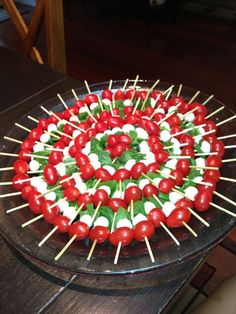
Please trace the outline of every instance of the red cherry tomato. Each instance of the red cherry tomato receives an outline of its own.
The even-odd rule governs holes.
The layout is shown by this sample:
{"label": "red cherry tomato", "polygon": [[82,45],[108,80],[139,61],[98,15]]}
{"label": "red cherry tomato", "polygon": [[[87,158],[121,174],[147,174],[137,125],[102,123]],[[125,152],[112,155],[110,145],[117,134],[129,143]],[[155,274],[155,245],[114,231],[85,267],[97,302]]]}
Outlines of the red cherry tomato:
{"label": "red cherry tomato", "polygon": [[159,122],[165,118],[165,114],[163,113],[159,112],[154,115],[154,120],[157,122]]}
{"label": "red cherry tomato", "polygon": [[39,141],[40,138],[43,133],[43,130],[41,128],[37,127],[37,128],[32,129],[29,135],[29,139],[33,140],[34,141]]}
{"label": "red cherry tomato", "polygon": [[63,154],[61,152],[57,151],[52,151],[49,156],[48,161],[49,163],[53,165],[57,165],[58,163],[62,162],[63,158]]}
{"label": "red cherry tomato", "polygon": [[181,144],[185,144],[186,142],[187,146],[192,147],[194,146],[194,140],[192,136],[188,134],[182,134],[180,138],[180,142]]}
{"label": "red cherry tomato", "polygon": [[135,97],[136,93],[137,92],[133,89],[130,89],[125,92],[125,97],[126,99],[130,99],[134,97]]}
{"label": "red cherry tomato", "polygon": [[155,186],[151,184],[148,184],[144,186],[143,191],[144,197],[147,198],[152,197],[154,195],[158,196],[158,190],[156,186],[155,188]]}
{"label": "red cherry tomato", "polygon": [[212,201],[212,192],[206,189],[204,190],[199,191],[195,198],[194,203],[194,207],[199,211],[204,211],[208,210]]}
{"label": "red cherry tomato", "polygon": [[150,147],[151,152],[155,153],[153,154],[160,152],[158,151],[163,151],[163,144],[159,142],[160,143],[153,143]]}
{"label": "red cherry tomato", "polygon": [[63,233],[64,233],[68,232],[70,224],[69,225],[69,221],[70,221],[68,217],[60,215],[61,216],[56,216],[54,220],[54,226],[56,226],[58,231],[58,232]]}
{"label": "red cherry tomato", "polygon": [[108,99],[112,101],[112,98],[113,94],[111,90],[107,89],[105,90],[103,90],[102,93],[102,99]]}
{"label": "red cherry tomato", "polygon": [[109,120],[107,121],[109,126],[112,128],[118,127],[122,127],[124,125],[124,121],[121,117],[117,116],[111,116],[107,119]]}
{"label": "red cherry tomato", "polygon": [[22,190],[24,186],[28,185],[30,181],[28,180],[29,178],[30,177],[26,174],[17,174],[12,178],[13,186],[17,191],[21,191]]}
{"label": "red cherry tomato", "polygon": [[124,134],[122,134],[118,136],[119,141],[124,144],[126,145],[130,145],[131,143],[131,139],[128,135]]}
{"label": "red cherry tomato", "polygon": [[65,124],[63,127],[63,132],[69,135],[73,135],[72,134],[75,129],[76,128],[68,124]]}
{"label": "red cherry tomato", "polygon": [[87,204],[89,204],[93,203],[93,198],[91,194],[90,196],[90,194],[86,192],[86,193],[81,194],[78,199],[77,202],[79,206],[82,206],[82,209],[85,210],[86,210],[87,206]]}
{"label": "red cherry tomato", "polygon": [[42,213],[41,212],[41,206],[43,201],[44,201],[43,197],[37,197],[41,194],[39,192],[35,191],[36,192],[32,192],[29,196],[28,203],[29,201],[29,207],[33,213],[38,214]]}
{"label": "red cherry tomato", "polygon": [[136,125],[138,121],[138,117],[134,115],[130,115],[125,118],[125,123],[133,125]]}
{"label": "red cherry tomato", "polygon": [[125,100],[125,96],[124,92],[119,89],[119,90],[116,91],[115,96],[114,95],[115,100]]}
{"label": "red cherry tomato", "polygon": [[160,143],[160,139],[159,136],[155,135],[151,135],[151,137],[150,135],[147,141],[148,144],[151,148],[152,144],[156,143]]}
{"label": "red cherry tomato", "polygon": [[22,149],[19,153],[19,159],[22,160],[29,162],[31,159],[31,157],[27,155],[31,154],[31,151],[28,149]]}
{"label": "red cherry tomato", "polygon": [[54,148],[63,149],[65,148],[65,144],[61,141],[56,142],[53,146]]}
{"label": "red cherry tomato", "polygon": [[23,141],[21,145],[21,149],[24,150],[32,151],[30,150],[32,150],[35,143],[33,140],[27,139]]}
{"label": "red cherry tomato", "polygon": [[91,105],[93,103],[97,103],[98,101],[98,96],[94,94],[89,94],[85,96],[84,101],[87,105]]}
{"label": "red cherry tomato", "polygon": [[123,111],[124,115],[126,116],[131,115],[134,109],[134,107],[132,106],[126,106]]}
{"label": "red cherry tomato", "polygon": [[153,235],[155,231],[155,228],[153,224],[150,220],[146,220],[148,221],[141,221],[137,224],[136,225],[134,229],[134,236],[135,240],[139,241],[143,241],[146,239],[144,238],[150,239]]}
{"label": "red cherry tomato", "polygon": [[160,165],[157,163],[156,162],[149,164],[147,167],[147,173],[150,172],[157,172],[155,171],[160,170]]}
{"label": "red cherry tomato", "polygon": [[192,208],[193,206],[193,202],[190,200],[186,198],[183,198],[179,200],[175,203],[176,208],[181,207],[183,207],[188,208],[188,207]]}
{"label": "red cherry tomato", "polygon": [[179,125],[175,125],[177,126],[173,126],[170,131],[170,133],[171,135],[175,135],[176,139],[177,138],[179,141],[181,137],[181,135],[176,135],[174,134],[176,134],[182,131],[183,130],[181,126]]}
{"label": "red cherry tomato", "polygon": [[141,162],[138,162],[131,168],[130,173],[132,178],[134,179],[138,179],[142,174],[143,173],[145,173],[146,175],[147,169],[147,168],[145,164]]}
{"label": "red cherry tomato", "polygon": [[88,180],[92,178],[93,178],[95,171],[92,165],[91,164],[87,164],[84,166],[80,167],[81,178],[84,180]]}
{"label": "red cherry tomato", "polygon": [[208,181],[210,179],[213,181],[218,182],[220,180],[221,174],[219,170],[215,170],[211,169],[209,170],[205,170],[204,173],[204,177],[203,175],[204,181]]}
{"label": "red cherry tomato", "polygon": [[102,168],[98,168],[95,172],[95,176],[98,181],[100,179],[103,183],[104,181],[108,181],[112,180],[112,176],[106,169]]}
{"label": "red cherry tomato", "polygon": [[125,200],[118,198],[112,198],[111,200],[110,198],[107,205],[111,208],[113,212],[117,212],[120,207],[125,208],[126,210],[127,206],[127,202],[126,204]]}
{"label": "red cherry tomato", "polygon": [[167,218],[166,223],[168,227],[172,228],[176,228],[181,227],[183,226],[183,222],[188,223],[191,217],[191,213],[187,208],[183,207],[179,207],[179,208],[174,209],[171,213]]}
{"label": "red cherry tomato", "polygon": [[24,186],[21,190],[21,197],[24,199],[22,200],[28,201],[29,197],[31,193],[36,191],[34,187],[28,184],[29,185]]}
{"label": "red cherry tomato", "polygon": [[212,156],[208,156],[206,160],[206,166],[215,167],[219,167],[219,169],[222,165],[222,161],[220,157],[215,155],[210,155]]}
{"label": "red cherry tomato", "polygon": [[103,189],[99,189],[94,193],[93,198],[93,202],[95,206],[98,206],[99,203],[101,203],[101,205],[106,205],[108,203],[109,197],[108,193],[104,190]]}
{"label": "red cherry tomato", "polygon": [[165,151],[165,150],[161,150],[155,154],[155,156],[156,162],[161,163],[162,163],[167,161],[169,156],[168,152]]}
{"label": "red cherry tomato", "polygon": [[170,175],[174,177],[175,183],[175,185],[180,186],[182,186],[184,182],[183,177],[184,179],[184,177],[183,173],[179,170],[177,169],[175,169],[171,171]]}
{"label": "red cherry tomato", "polygon": [[212,142],[211,145],[211,151],[213,152],[217,152],[220,157],[223,157],[225,150],[223,142],[220,140],[216,140]]}
{"label": "red cherry tomato", "polygon": [[78,125],[78,127],[84,130],[85,131],[86,131],[90,128],[90,124],[89,124],[86,122],[80,122]]}
{"label": "red cherry tomato", "polygon": [[150,220],[151,221],[153,225],[157,228],[161,226],[161,223],[165,224],[166,222],[166,217],[163,211],[159,208],[153,208],[150,212],[147,217],[149,221]]}
{"label": "red cherry tomato", "polygon": [[175,126],[180,125],[181,121],[178,115],[176,114],[174,114],[168,118],[167,121],[171,127]]}
{"label": "red cherry tomato", "polygon": [[160,129],[158,125],[154,122],[150,120],[147,120],[147,121],[144,127],[148,134],[151,135],[156,135],[160,133]]}
{"label": "red cherry tomato", "polygon": [[141,189],[137,186],[130,186],[130,187],[126,189],[124,198],[127,203],[129,203],[132,201],[130,200],[136,201],[141,199],[142,197],[142,193]]}
{"label": "red cherry tomato", "polygon": [[169,102],[171,106],[174,105],[178,105],[176,104],[182,103],[180,104],[184,103],[184,101],[182,97],[178,96],[174,97],[173,96],[170,100],[169,98]]}
{"label": "red cherry tomato", "polygon": [[194,149],[193,151],[192,147],[187,146],[183,148],[181,152],[181,156],[191,156],[189,157],[194,158],[195,154]]}
{"label": "red cherry tomato", "polygon": [[103,226],[96,226],[90,230],[89,237],[91,241],[95,241],[96,240],[98,244],[105,242],[109,237],[110,232],[108,228]]}
{"label": "red cherry tomato", "polygon": [[88,164],[89,162],[90,164],[90,160],[88,156],[80,152],[76,154],[75,157],[76,163],[78,167],[82,167]]}
{"label": "red cherry tomato", "polygon": [[216,130],[217,128],[216,124],[212,120],[208,120],[204,123],[206,124],[205,128],[205,132],[206,130],[207,132],[212,130]]}
{"label": "red cherry tomato", "polygon": [[68,201],[74,202],[79,198],[80,194],[79,190],[75,187],[68,187],[63,191],[64,197],[66,197]]}
{"label": "red cherry tomato", "polygon": [[[75,180],[68,175],[63,175],[65,176],[61,176],[60,179],[60,183],[64,190],[65,189],[69,187],[74,187],[76,183],[75,184]],[[70,178],[69,180],[64,180],[67,179]]]}
{"label": "red cherry tomato", "polygon": [[165,178],[161,180],[158,186],[160,192],[166,194],[170,193],[172,189],[173,189],[175,185],[175,181],[173,179],[167,178]]}
{"label": "red cherry tomato", "polygon": [[17,160],[13,165],[13,166],[15,173],[20,174],[26,174],[29,169],[29,166],[27,162],[23,160]]}
{"label": "red cherry tomato", "polygon": [[207,190],[212,193],[216,190],[216,183],[217,185],[216,181],[209,178],[205,179],[204,178],[204,182],[208,183],[211,185],[206,185],[198,184],[197,187],[198,191],[201,192],[199,191]]}
{"label": "red cherry tomato", "polygon": [[70,237],[72,237],[76,235],[76,240],[82,240],[86,238],[89,234],[89,227],[84,222],[78,221],[74,223],[69,227],[69,233]]}
{"label": "red cherry tomato", "polygon": [[80,100],[77,100],[74,104],[74,106],[78,108],[79,109],[83,107],[84,107],[85,103],[84,101],[79,99]]}
{"label": "red cherry tomato", "polygon": [[95,125],[95,128],[96,132],[101,133],[102,133],[108,129],[108,126],[106,122],[102,121],[98,121]]}
{"label": "red cherry tomato", "polygon": [[119,143],[113,148],[112,152],[114,157],[119,157],[123,154],[122,153],[126,151],[127,147],[124,143]]}
{"label": "red cherry tomato", "polygon": [[134,231],[131,229],[127,227],[122,227],[118,228],[110,234],[109,241],[115,246],[119,246],[117,245],[121,242],[123,247],[124,246],[129,245],[132,241],[134,237]]}
{"label": "red cherry tomato", "polygon": [[91,129],[88,129],[86,133],[88,140],[90,140],[94,137],[95,137],[97,133],[95,129],[93,128],[89,128]]}
{"label": "red cherry tomato", "polygon": [[109,135],[107,139],[107,144],[111,147],[113,147],[117,145],[119,141],[119,136],[117,135]]}
{"label": "red cherry tomato", "polygon": [[198,109],[193,112],[196,114],[200,114],[204,116],[207,115],[208,110],[207,110],[206,106],[199,103],[192,103],[191,105],[191,109],[197,108]]}
{"label": "red cherry tomato", "polygon": [[157,99],[159,99],[160,102],[164,100],[164,98],[163,94],[159,91],[154,91],[151,93],[151,97],[156,100]]}
{"label": "red cherry tomato", "polygon": [[189,160],[185,159],[182,159],[178,160],[178,161],[176,165],[176,169],[181,171],[184,176],[187,176],[189,174],[190,170],[190,165]]}
{"label": "red cherry tomato", "polygon": [[38,123],[38,127],[42,129],[42,130],[46,130],[49,124],[49,123],[48,119],[44,118],[43,118],[41,119],[40,119]]}
{"label": "red cherry tomato", "polygon": [[[53,224],[56,217],[59,213],[59,208],[57,206],[53,206],[54,204],[54,202],[49,200],[44,200],[41,205],[41,211],[44,217],[45,221],[51,224]],[[51,207],[52,206],[54,207]]]}
{"label": "red cherry tomato", "polygon": [[80,148],[84,148],[88,141],[88,137],[87,137],[86,133],[82,133],[78,135],[75,139],[75,145],[79,147]]}
{"label": "red cherry tomato", "polygon": [[75,157],[75,156],[79,151],[80,153],[80,148],[74,145],[72,145],[71,147],[70,145],[69,151],[68,151],[71,157]]}
{"label": "red cherry tomato", "polygon": [[205,123],[206,121],[205,117],[203,116],[205,115],[199,114],[195,116],[194,123],[196,125],[200,125]]}
{"label": "red cherry tomato", "polygon": [[147,107],[144,111],[144,115],[148,117],[149,117],[153,114],[154,110],[155,109],[151,107]]}
{"label": "red cherry tomato", "polygon": [[56,169],[53,165],[49,164],[48,164],[44,167],[43,174],[44,178],[46,182],[50,185],[55,185],[57,183],[58,179],[58,174]]}
{"label": "red cherry tomato", "polygon": [[113,179],[117,181],[122,181],[126,180],[130,178],[130,171],[127,171],[129,170],[122,168],[124,169],[117,169],[114,175],[113,174]]}
{"label": "red cherry tomato", "polygon": [[186,103],[182,103],[178,109],[178,111],[182,114],[184,114],[188,112],[188,110],[189,112],[191,108],[190,104]]}

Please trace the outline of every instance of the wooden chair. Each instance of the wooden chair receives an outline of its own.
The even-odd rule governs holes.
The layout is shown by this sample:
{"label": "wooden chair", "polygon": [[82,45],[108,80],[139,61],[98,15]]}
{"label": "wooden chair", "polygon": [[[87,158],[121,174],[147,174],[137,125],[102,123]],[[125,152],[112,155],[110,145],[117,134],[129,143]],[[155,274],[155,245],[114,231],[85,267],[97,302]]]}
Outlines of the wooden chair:
{"label": "wooden chair", "polygon": [[21,38],[22,42],[22,52],[24,56],[29,56],[38,63],[43,64],[43,61],[39,51],[35,46],[41,25],[44,20],[45,24],[45,29],[47,53],[47,64],[53,69],[66,74],[66,68],[65,45],[64,32],[63,9],[63,5],[62,0],[36,0],[36,6],[33,12],[29,27],[25,22],[13,0],[0,0],[0,2],[7,11]]}

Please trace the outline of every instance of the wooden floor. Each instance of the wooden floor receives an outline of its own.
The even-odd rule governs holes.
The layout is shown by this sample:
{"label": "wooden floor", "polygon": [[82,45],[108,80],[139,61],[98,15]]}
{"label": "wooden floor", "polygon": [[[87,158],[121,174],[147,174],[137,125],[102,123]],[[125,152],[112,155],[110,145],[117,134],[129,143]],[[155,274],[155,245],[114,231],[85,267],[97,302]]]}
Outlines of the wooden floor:
{"label": "wooden floor", "polygon": [[[182,83],[206,93],[213,94],[223,102],[233,108],[235,103],[236,43],[236,26],[233,22],[181,12],[177,13],[177,21],[173,22],[162,12],[155,12],[150,16],[151,26],[147,27],[143,18],[140,14],[133,14],[122,11],[111,15],[102,15],[93,9],[82,8],[72,1],[71,12],[65,11],[65,28],[68,74],[77,79],[92,82],[105,81],[111,79],[119,79],[132,78],[137,74],[146,79],[159,79],[177,84]],[[0,25],[0,44],[12,48],[19,47],[19,42],[14,29],[9,21]]]}

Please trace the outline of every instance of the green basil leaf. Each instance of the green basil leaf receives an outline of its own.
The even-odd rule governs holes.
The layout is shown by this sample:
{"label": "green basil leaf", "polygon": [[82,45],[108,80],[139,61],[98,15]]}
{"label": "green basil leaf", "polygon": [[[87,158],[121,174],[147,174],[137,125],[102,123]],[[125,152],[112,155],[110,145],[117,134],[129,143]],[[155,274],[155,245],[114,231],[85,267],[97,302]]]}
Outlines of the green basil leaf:
{"label": "green basil leaf", "polygon": [[130,219],[130,213],[127,212],[127,210],[121,207],[120,207],[117,212],[117,213],[114,224],[114,228],[115,230],[118,222],[119,221],[122,219],[126,219],[124,218]]}

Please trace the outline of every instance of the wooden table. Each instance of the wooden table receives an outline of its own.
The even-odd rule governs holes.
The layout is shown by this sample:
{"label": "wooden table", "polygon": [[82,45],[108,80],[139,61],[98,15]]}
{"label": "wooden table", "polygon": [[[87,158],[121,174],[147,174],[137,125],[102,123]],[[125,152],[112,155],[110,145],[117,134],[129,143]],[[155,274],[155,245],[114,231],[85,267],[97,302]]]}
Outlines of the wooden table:
{"label": "wooden table", "polygon": [[[60,272],[44,265],[40,265],[37,261],[28,259],[17,251],[0,236],[0,308],[2,313],[44,313],[120,313],[156,313],[165,312],[177,298],[179,294],[201,264],[205,255],[162,271],[123,277],[74,275]],[[16,120],[34,107],[55,96],[57,92],[62,93],[67,90],[81,86],[79,82],[26,59],[24,59],[5,49],[0,48],[1,71],[0,76],[0,139],[6,134]]]}

